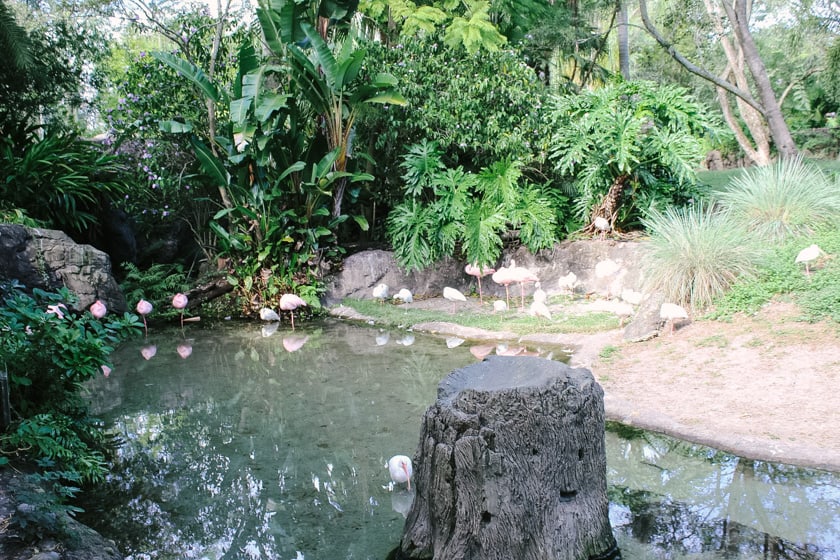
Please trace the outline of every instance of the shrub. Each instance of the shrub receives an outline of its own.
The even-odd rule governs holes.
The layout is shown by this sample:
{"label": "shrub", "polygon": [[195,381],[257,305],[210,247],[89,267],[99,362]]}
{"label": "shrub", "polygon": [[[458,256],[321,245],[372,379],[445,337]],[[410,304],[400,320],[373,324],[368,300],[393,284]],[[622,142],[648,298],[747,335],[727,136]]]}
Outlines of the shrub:
{"label": "shrub", "polygon": [[99,480],[104,474],[104,454],[106,440],[95,420],[88,416],[86,404],[80,394],[84,382],[111,370],[108,357],[118,342],[137,332],[142,325],[134,315],[126,314],[121,318],[96,320],[90,312],[77,313],[71,310],[75,298],[65,288],[55,294],[33,289],[32,296],[24,293],[21,286],[14,284],[0,288],[3,304],[0,310],[0,333],[3,343],[0,349],[0,361],[8,372],[10,384],[10,399],[13,415],[12,427],[0,438],[0,447],[6,455],[17,455],[26,460],[50,460],[56,469],[78,473],[83,481]]}
{"label": "shrub", "polygon": [[645,272],[647,287],[664,293],[666,300],[697,309],[705,308],[726,291],[737,279],[751,276],[755,273],[761,254],[746,232],[731,221],[727,213],[718,211],[711,205],[700,204],[679,209],[670,206],[663,212],[652,212],[642,222],[651,236],[648,257],[645,264]]}
{"label": "shrub", "polygon": [[773,165],[754,168],[732,179],[728,187],[718,195],[720,203],[729,209],[733,219],[756,236],[768,242],[778,242],[797,235],[810,235],[819,229],[840,222],[840,181],[831,179],[816,167],[805,162],[800,158],[782,159]]}

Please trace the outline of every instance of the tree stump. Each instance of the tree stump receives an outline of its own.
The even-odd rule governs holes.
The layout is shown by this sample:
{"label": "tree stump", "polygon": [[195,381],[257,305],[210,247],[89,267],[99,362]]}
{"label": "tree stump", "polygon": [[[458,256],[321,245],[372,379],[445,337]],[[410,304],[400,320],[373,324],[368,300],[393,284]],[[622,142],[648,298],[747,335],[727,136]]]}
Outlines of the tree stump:
{"label": "tree stump", "polygon": [[416,496],[407,518],[401,543],[394,556],[401,559],[468,560],[576,560],[620,557],[609,521],[606,479],[603,391],[587,369],[573,369],[562,363],[534,357],[495,357],[455,371],[440,383],[437,402],[425,413],[420,441],[414,460]]}

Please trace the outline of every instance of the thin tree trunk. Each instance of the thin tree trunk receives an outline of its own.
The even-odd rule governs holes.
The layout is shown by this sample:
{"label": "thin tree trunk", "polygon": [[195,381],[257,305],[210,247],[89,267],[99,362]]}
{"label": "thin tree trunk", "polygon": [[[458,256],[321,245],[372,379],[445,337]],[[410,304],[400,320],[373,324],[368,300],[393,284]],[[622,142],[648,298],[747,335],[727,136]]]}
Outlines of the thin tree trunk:
{"label": "thin tree trunk", "polygon": [[624,79],[629,81],[631,79],[630,72],[630,61],[627,6],[625,0],[617,0],[618,22],[617,29],[619,64],[620,72]]}

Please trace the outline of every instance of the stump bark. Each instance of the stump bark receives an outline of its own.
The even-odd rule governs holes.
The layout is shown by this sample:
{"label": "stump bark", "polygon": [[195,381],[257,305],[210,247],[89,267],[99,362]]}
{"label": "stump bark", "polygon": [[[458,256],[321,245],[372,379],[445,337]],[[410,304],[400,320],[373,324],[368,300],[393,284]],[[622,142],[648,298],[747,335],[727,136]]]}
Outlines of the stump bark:
{"label": "stump bark", "polygon": [[604,429],[603,391],[588,370],[571,368],[559,362],[530,357],[494,357],[453,372],[440,383],[437,402],[425,413],[420,441],[414,458],[416,497],[407,518],[402,540],[394,556],[401,559],[468,560],[575,560],[620,557],[608,518]]}

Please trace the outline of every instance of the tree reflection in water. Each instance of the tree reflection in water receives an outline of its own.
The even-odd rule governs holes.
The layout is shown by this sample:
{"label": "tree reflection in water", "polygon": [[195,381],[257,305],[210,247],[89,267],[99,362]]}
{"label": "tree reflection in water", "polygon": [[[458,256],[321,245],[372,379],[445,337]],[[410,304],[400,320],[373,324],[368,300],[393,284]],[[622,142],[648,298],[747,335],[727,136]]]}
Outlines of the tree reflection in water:
{"label": "tree reflection in water", "polygon": [[[401,344],[407,335],[394,331],[385,345],[378,345],[379,330],[337,322],[296,329],[307,342],[293,353],[284,348],[285,326],[265,337],[258,324],[190,331],[193,352],[183,360],[176,351],[180,335],[175,331],[119,348],[113,374],[90,385],[91,405],[125,442],[106,486],[87,500],[84,520],[120,544],[133,560],[207,559],[382,559],[397,544],[403,528],[406,498],[387,491],[386,459],[395,453],[415,454],[423,411],[435,400],[438,382],[451,371],[475,361],[467,344],[449,349],[444,339],[416,335],[411,345]],[[607,435],[611,515],[625,558],[738,558],[824,559],[840,557],[840,493],[837,476],[765,463],[747,461],[657,435],[613,426]],[[157,345],[155,357],[143,359],[140,342]]]}

